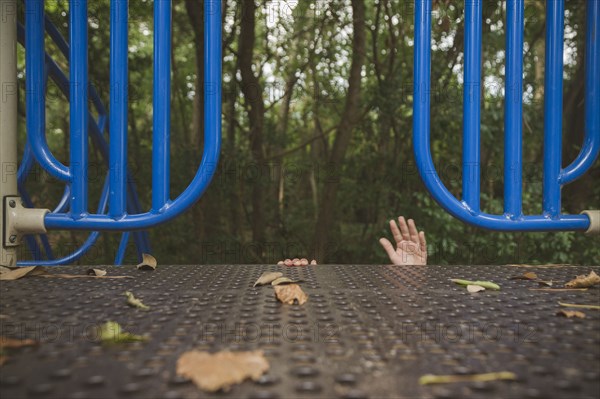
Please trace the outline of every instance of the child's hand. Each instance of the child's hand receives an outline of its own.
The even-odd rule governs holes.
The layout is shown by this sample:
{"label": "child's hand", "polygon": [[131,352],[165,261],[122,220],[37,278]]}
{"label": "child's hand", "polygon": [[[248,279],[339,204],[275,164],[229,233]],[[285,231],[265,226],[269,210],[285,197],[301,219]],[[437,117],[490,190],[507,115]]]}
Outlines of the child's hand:
{"label": "child's hand", "polygon": [[390,220],[390,228],[396,244],[396,250],[389,240],[383,237],[379,240],[381,244],[386,251],[391,261],[395,265],[427,265],[427,250],[425,236],[423,230],[419,233],[412,218],[408,220],[408,225],[403,215],[398,218],[400,229],[394,220]]}
{"label": "child's hand", "polygon": [[[305,266],[309,265],[309,260],[305,258],[299,259],[300,258],[296,258],[292,259],[287,259],[280,261],[277,263],[278,265],[295,266]],[[313,259],[310,263],[310,265],[317,265],[317,261]]]}

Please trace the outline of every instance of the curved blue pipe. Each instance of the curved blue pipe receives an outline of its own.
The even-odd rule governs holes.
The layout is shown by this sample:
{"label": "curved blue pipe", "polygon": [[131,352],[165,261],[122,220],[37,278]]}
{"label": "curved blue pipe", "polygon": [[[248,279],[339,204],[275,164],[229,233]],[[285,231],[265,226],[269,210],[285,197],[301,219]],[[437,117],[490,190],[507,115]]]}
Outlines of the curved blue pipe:
{"label": "curved blue pipe", "polygon": [[563,185],[571,182],[582,176],[594,163],[600,152],[600,31],[600,0],[588,0],[587,5],[585,68],[586,79],[585,86],[585,134],[583,146],[580,152],[574,161],[559,174],[559,182]]}
{"label": "curved blue pipe", "polygon": [[446,211],[464,222],[487,229],[502,231],[548,231],[571,230],[587,230],[590,223],[589,218],[585,215],[562,215],[558,218],[552,219],[544,215],[528,216],[512,219],[507,215],[493,215],[477,212],[470,208],[467,203],[458,201],[447,189],[442,182],[437,173],[432,159],[430,145],[430,103],[431,37],[431,0],[417,0],[415,10],[415,45],[414,68],[415,82],[413,96],[413,115],[414,149],[417,165],[421,177],[425,185],[433,197]]}
{"label": "curved blue pipe", "polygon": [[219,157],[221,140],[221,7],[220,3],[205,2],[205,66],[205,90],[204,94],[205,106],[205,141],[204,152],[200,166],[193,180],[186,190],[176,200],[168,202],[161,210],[134,215],[127,215],[120,219],[116,220],[107,215],[88,215],[76,220],[65,214],[47,214],[45,218],[45,224],[48,229],[101,230],[116,231],[140,230],[161,224],[175,217],[184,212],[195,203],[206,190],[215,173]]}

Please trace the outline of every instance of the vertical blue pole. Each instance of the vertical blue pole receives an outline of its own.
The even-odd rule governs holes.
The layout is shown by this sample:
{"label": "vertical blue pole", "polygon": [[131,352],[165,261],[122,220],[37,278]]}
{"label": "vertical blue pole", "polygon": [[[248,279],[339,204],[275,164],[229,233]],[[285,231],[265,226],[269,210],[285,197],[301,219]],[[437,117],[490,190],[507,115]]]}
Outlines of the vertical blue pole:
{"label": "vertical blue pole", "polygon": [[[586,75],[585,88],[585,126],[587,139],[596,143],[600,142],[600,0],[588,0],[586,11],[587,15],[586,28],[586,51],[585,55],[586,59],[585,71]],[[595,158],[591,155],[590,158]]]}
{"label": "vertical blue pole", "polygon": [[170,154],[171,69],[171,0],[154,0],[154,64],[153,109],[153,154],[152,169],[152,211],[160,211],[169,200],[170,172],[169,174]]}
{"label": "vertical blue pole", "polygon": [[467,0],[465,4],[465,50],[464,73],[463,108],[463,170],[462,181],[463,199],[473,211],[479,212],[480,208],[480,104],[481,82],[481,47],[482,15],[481,0]]}
{"label": "vertical blue pole", "polygon": [[85,215],[88,210],[88,184],[87,180],[88,164],[88,61],[87,54],[88,48],[87,25],[87,0],[70,0],[70,119],[70,168],[72,181],[71,196],[71,216],[76,219]]}
{"label": "vertical blue pole", "polygon": [[557,218],[561,211],[561,187],[558,179],[561,171],[562,155],[562,117],[563,95],[563,47],[564,25],[564,0],[547,0],[545,66],[544,144],[543,206],[543,213],[552,218]]}
{"label": "vertical blue pole", "polygon": [[524,22],[524,0],[509,0],[507,3],[506,68],[505,95],[505,111],[504,124],[505,136],[504,159],[504,211],[510,218],[519,218],[522,214],[522,128],[523,48]]}
{"label": "vertical blue pole", "polygon": [[126,187],[127,145],[127,114],[128,92],[128,0],[111,0],[110,9],[111,14],[110,27],[110,126],[109,173],[110,177],[109,194],[109,215],[114,218],[122,217],[126,210],[126,199],[127,191]]}
{"label": "vertical blue pole", "polygon": [[414,60],[413,117],[413,127],[415,147],[415,156],[420,173],[435,173],[435,170],[427,170],[427,165],[421,162],[427,158],[423,145],[417,145],[418,143],[429,142],[430,128],[430,68],[431,34],[431,9],[432,5],[431,0],[415,0],[415,27]]}

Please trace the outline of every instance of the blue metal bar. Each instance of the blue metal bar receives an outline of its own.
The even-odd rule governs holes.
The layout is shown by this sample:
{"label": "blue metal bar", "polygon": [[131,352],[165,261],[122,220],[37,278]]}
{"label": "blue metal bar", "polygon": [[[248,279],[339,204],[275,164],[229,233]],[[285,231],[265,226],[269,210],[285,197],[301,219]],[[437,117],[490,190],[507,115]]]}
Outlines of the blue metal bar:
{"label": "blue metal bar", "polygon": [[431,60],[431,8],[432,0],[416,0],[415,11],[415,31],[413,113],[414,149],[417,166],[423,182],[436,201],[449,213],[467,223],[488,229],[502,231],[538,231],[587,230],[590,222],[588,217],[584,215],[564,215],[552,220],[543,215],[525,216],[518,220],[508,218],[504,215],[491,215],[484,213],[475,212],[464,203],[460,202],[449,192],[440,179],[437,173],[431,156],[430,139],[430,82]]}
{"label": "blue metal bar", "polygon": [[586,75],[585,90],[585,134],[583,146],[577,158],[566,168],[562,172],[559,177],[559,183],[563,185],[570,183],[583,175],[594,163],[600,152],[600,32],[600,0],[587,0],[587,6],[585,66]]}
{"label": "blue metal bar", "polygon": [[111,50],[110,65],[110,140],[109,169],[110,182],[109,197],[109,215],[114,218],[122,217],[126,210],[126,197],[127,139],[128,81],[128,0],[112,0],[110,6],[111,15],[110,26],[110,46]]}
{"label": "blue metal bar", "polygon": [[474,211],[479,211],[480,207],[480,110],[481,104],[480,100],[481,86],[481,47],[482,17],[481,0],[470,0],[465,2],[465,51],[464,74],[463,103],[463,164],[462,185],[463,201]]}
{"label": "blue metal bar", "polygon": [[114,264],[118,266],[122,265],[126,251],[129,238],[130,232],[124,232],[122,235],[118,249],[117,254],[115,258]]}
{"label": "blue metal bar", "polygon": [[560,213],[561,187],[558,180],[561,169],[562,149],[562,117],[563,95],[563,51],[564,29],[564,0],[547,0],[545,67],[544,142],[544,165],[543,188],[543,212],[551,218],[556,218]]}
{"label": "blue metal bar", "polygon": [[88,184],[87,179],[88,165],[88,64],[87,49],[88,45],[87,28],[87,0],[70,0],[70,54],[69,59],[70,87],[70,166],[72,187],[71,208],[71,216],[76,219],[84,217],[88,210]]}
{"label": "blue metal bar", "polygon": [[195,203],[205,191],[215,173],[219,157],[221,141],[221,73],[222,69],[221,60],[221,3],[205,1],[204,5],[205,9],[205,74],[204,78],[205,86],[204,96],[205,118],[204,151],[200,166],[193,180],[183,193],[176,199],[168,204],[158,213],[154,212],[132,215],[127,215],[121,219],[115,220],[106,215],[88,215],[78,221],[64,214],[46,214],[45,223],[48,229],[102,230],[123,231],[142,230],[165,222],[184,212]]}
{"label": "blue metal bar", "polygon": [[505,112],[504,123],[505,137],[504,160],[504,213],[511,218],[520,218],[522,214],[522,106],[523,100],[522,96],[523,84],[523,47],[524,25],[524,0],[513,0],[507,2],[507,13],[506,24],[507,28],[506,43],[506,70],[505,93]]}
{"label": "blue metal bar", "polygon": [[[75,262],[85,255],[85,253],[97,242],[101,232],[93,231],[79,248],[67,256],[57,259],[51,259],[43,261],[43,266],[58,266]],[[98,213],[105,213],[108,201],[109,178],[106,178],[104,183],[100,198],[99,204],[97,210]],[[28,266],[39,265],[40,261],[20,261],[18,266]]]}
{"label": "blue metal bar", "polygon": [[169,168],[170,160],[170,120],[171,98],[171,0],[154,0],[154,80],[153,103],[153,152],[152,165],[153,169],[152,180],[152,209],[156,212],[162,209],[169,202],[170,174]]}
{"label": "blue metal bar", "polygon": [[44,67],[45,63],[44,28],[44,5],[43,0],[27,0],[25,4],[26,36],[25,34],[26,50],[26,102],[27,116],[26,121],[28,137],[35,157],[41,166],[53,176],[62,181],[70,181],[70,170],[57,160],[48,148],[45,135],[45,74]]}

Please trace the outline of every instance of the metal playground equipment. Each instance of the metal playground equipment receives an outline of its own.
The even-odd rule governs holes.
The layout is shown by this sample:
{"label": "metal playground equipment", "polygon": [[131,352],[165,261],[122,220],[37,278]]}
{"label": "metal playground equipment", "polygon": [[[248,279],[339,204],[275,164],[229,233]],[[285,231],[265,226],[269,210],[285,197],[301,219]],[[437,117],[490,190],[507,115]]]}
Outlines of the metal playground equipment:
{"label": "metal playground equipment", "polygon": [[[120,264],[132,231],[139,254],[149,250],[148,237],[140,231],[168,221],[183,213],[199,199],[207,188],[215,172],[220,152],[221,132],[221,0],[204,0],[204,67],[204,152],[197,173],[187,188],[175,199],[171,199],[169,189],[170,181],[171,1],[154,0],[154,49],[152,203],[151,210],[142,211],[127,170],[128,32],[128,0],[110,0],[110,115],[88,82],[88,0],[71,0],[69,12],[69,41],[65,40],[45,17],[43,0],[25,0],[25,23],[23,28],[17,22],[17,0],[1,0],[0,41],[0,77],[2,84],[0,123],[0,163],[2,167],[0,218],[1,265],[17,265],[16,249],[23,236],[34,254],[33,264],[62,264],[74,261],[92,245],[100,231],[124,231],[114,263]],[[463,221],[488,229],[510,231],[600,231],[600,211],[586,211],[580,215],[561,215],[561,187],[582,176],[594,163],[600,150],[600,0],[587,0],[585,107],[585,140],[580,154],[567,168],[561,168],[562,107],[564,0],[547,0],[543,215],[522,215],[522,101],[510,101],[522,98],[524,0],[506,1],[507,15],[505,133],[505,209],[502,215],[482,214],[479,203],[481,44],[482,0],[465,1],[465,32],[463,164],[463,199],[458,201],[444,186],[437,174],[430,152],[430,56],[432,0],[415,0],[414,119],[414,144],[418,168],[429,191],[445,210]],[[48,79],[53,79],[70,101],[70,159],[68,167],[57,160],[48,147],[45,134],[45,89]],[[23,184],[34,161],[65,185],[64,197],[53,211],[35,208]],[[21,164],[17,169],[17,83],[16,50],[19,40],[26,48],[26,110],[27,142]],[[90,211],[88,200],[88,150],[90,139],[106,160],[109,170],[96,213]],[[81,248],[66,258],[52,259],[50,246],[43,236],[47,230],[85,230],[93,232]],[[45,52],[44,39],[47,33],[69,60],[68,78]],[[48,259],[42,260],[33,234],[39,234]],[[88,107],[90,99],[98,116],[95,120]],[[104,135],[108,118],[108,141]]]}

